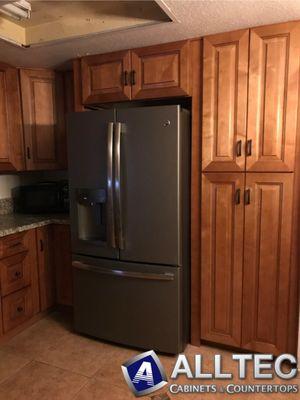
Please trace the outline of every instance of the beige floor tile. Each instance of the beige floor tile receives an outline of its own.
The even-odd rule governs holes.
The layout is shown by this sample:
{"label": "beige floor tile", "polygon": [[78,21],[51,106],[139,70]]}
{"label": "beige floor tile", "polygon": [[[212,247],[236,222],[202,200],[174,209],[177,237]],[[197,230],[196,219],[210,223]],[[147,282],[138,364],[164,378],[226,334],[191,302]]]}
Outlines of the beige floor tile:
{"label": "beige floor tile", "polygon": [[30,362],[30,360],[23,357],[16,353],[17,352],[6,350],[8,349],[0,349],[0,383],[2,382],[14,374],[23,367]]}
{"label": "beige floor tile", "polygon": [[2,346],[5,350],[5,348],[14,350],[23,356],[29,358],[34,359],[46,349],[58,343],[63,337],[71,334],[70,329],[65,322],[61,322],[56,319],[56,312],[54,315],[43,319],[14,337],[7,343]]}
{"label": "beige floor tile", "polygon": [[136,397],[131,393],[129,389],[125,388],[124,389],[101,380],[95,379],[91,379],[89,383],[77,394],[74,400],[117,400],[136,399]]}
{"label": "beige floor tile", "polygon": [[109,364],[117,352],[117,356],[122,355],[122,351],[119,355],[116,347],[99,341],[75,334],[71,334],[66,336],[65,336],[57,343],[47,349],[37,357],[37,360],[77,373],[79,373],[88,377],[92,377],[109,359]]}
{"label": "beige floor tile", "polygon": [[87,378],[83,377],[83,376],[66,371],[41,363],[33,361],[18,372],[13,376],[0,384],[0,400],[71,400],[81,389],[87,382]]}

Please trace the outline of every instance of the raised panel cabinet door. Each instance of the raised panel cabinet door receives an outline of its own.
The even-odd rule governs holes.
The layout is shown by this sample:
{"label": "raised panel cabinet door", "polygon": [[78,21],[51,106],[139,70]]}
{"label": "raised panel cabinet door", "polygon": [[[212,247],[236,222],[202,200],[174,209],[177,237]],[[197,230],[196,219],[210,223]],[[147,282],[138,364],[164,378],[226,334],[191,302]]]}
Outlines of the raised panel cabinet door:
{"label": "raised panel cabinet door", "polygon": [[73,305],[73,281],[72,270],[71,247],[71,240],[70,225],[54,225],[53,228],[54,259],[56,275],[56,299],[58,304],[67,305]]}
{"label": "raised panel cabinet door", "polygon": [[39,272],[40,305],[41,311],[45,311],[55,305],[56,300],[55,283],[55,270],[53,252],[53,233],[51,224],[50,226],[46,226],[40,227],[36,229],[37,239],[38,266]]}
{"label": "raised panel cabinet door", "polygon": [[248,173],[246,178],[244,263],[242,347],[251,351],[276,354],[287,352],[288,335],[292,334],[288,330],[289,306],[291,236],[292,218],[292,199],[294,173]]}
{"label": "raised panel cabinet door", "polygon": [[66,152],[66,139],[64,121],[64,107],[63,84],[62,75],[51,70],[35,69],[20,70],[21,84],[21,91],[23,110],[23,117],[25,141],[26,153],[26,168],[29,170],[46,170],[62,168],[65,163],[64,159]]}
{"label": "raised panel cabinet door", "polygon": [[202,178],[202,205],[201,210],[202,220],[201,243],[201,339],[218,343],[239,347],[241,343],[241,318],[242,284],[243,242],[243,212],[244,207],[242,198],[244,185],[244,173],[203,173]]}
{"label": "raised panel cabinet door", "polygon": [[131,50],[132,68],[131,74],[132,96],[133,99],[161,98],[163,97],[182,96],[189,95],[190,90],[189,85],[189,41],[178,42],[158,45],[137,49]]}
{"label": "raised panel cabinet door", "polygon": [[245,170],[245,153],[247,106],[248,49],[249,43],[249,30],[244,30],[205,37],[203,45],[204,52],[203,67],[203,82],[202,153],[202,171],[219,171],[223,172],[230,171],[235,172]]}
{"label": "raised panel cabinet door", "polygon": [[252,29],[250,35],[249,93],[248,100],[247,152],[246,165],[248,171],[273,172],[286,172],[294,170],[295,156],[295,146],[297,125],[299,66],[300,26],[298,22],[288,23],[268,26]]}
{"label": "raised panel cabinet door", "polygon": [[0,171],[19,171],[25,169],[23,139],[22,118],[18,71],[16,69],[0,63]]}
{"label": "raised panel cabinet door", "polygon": [[82,89],[82,104],[91,104],[129,100],[131,97],[131,89],[129,80],[130,68],[130,51],[122,51],[112,53],[88,56],[81,58],[81,65]]}
{"label": "raised panel cabinet door", "polygon": [[0,338],[3,334],[3,321],[2,323],[3,318],[2,307],[2,301],[0,296]]}

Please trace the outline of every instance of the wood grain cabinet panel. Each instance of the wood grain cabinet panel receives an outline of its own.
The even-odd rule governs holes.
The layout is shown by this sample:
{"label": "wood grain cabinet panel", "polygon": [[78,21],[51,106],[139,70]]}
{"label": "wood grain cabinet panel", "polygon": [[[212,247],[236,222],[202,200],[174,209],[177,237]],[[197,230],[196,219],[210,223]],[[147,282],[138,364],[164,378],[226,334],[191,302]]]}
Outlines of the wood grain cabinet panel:
{"label": "wood grain cabinet panel", "polygon": [[159,98],[177,96],[184,96],[189,95],[190,90],[189,85],[189,41],[170,43],[131,50],[132,70],[131,74],[132,94],[132,99],[136,99]]}
{"label": "wood grain cabinet panel", "polygon": [[73,304],[73,283],[72,268],[71,245],[71,240],[70,225],[54,225],[53,230],[54,261],[56,273],[56,300],[58,304],[67,305],[69,306]]}
{"label": "wood grain cabinet panel", "polygon": [[246,137],[247,95],[248,57],[249,30],[243,30],[234,32],[204,37],[203,84],[203,135],[202,144],[203,150],[202,167],[203,171],[241,171],[245,169],[245,157],[244,148]]}
{"label": "wood grain cabinet panel", "polygon": [[25,165],[24,161],[23,142],[22,115],[21,112],[21,103],[20,96],[18,71],[16,69],[0,63],[0,171],[19,171],[24,169]]}
{"label": "wood grain cabinet panel", "polygon": [[82,58],[81,63],[82,87],[82,100],[83,104],[88,104],[109,102],[116,101],[129,100],[131,96],[131,90],[129,81],[130,65],[130,51],[122,51],[118,52],[89,56]]}
{"label": "wood grain cabinet panel", "polygon": [[26,166],[28,170],[38,170],[59,169],[64,167],[66,163],[65,157],[66,139],[64,121],[64,107],[63,84],[63,79],[62,75],[51,70],[30,70],[20,70],[24,129],[26,153]]}
{"label": "wood grain cabinet panel", "polygon": [[207,173],[202,175],[202,239],[201,252],[202,256],[201,279],[201,339],[239,347],[241,340],[241,317],[242,283],[243,243],[243,210],[242,191],[244,184],[244,174],[236,173]]}
{"label": "wood grain cabinet panel", "polygon": [[288,23],[256,28],[251,30],[250,46],[248,116],[247,138],[249,149],[247,159],[247,170],[251,171],[272,172],[285,172],[294,170],[298,99],[300,23]]}
{"label": "wood grain cabinet panel", "polygon": [[3,321],[2,323],[3,319],[2,306],[2,300],[0,296],[0,338],[3,334]]}
{"label": "wood grain cabinet panel", "polygon": [[4,259],[0,261],[1,283],[1,295],[5,296],[26,286],[30,285],[31,281],[31,266],[27,259],[27,252],[23,252]]}
{"label": "wood grain cabinet panel", "polygon": [[50,225],[46,226],[40,227],[36,229],[37,237],[37,245],[39,277],[40,303],[40,307],[41,311],[45,311],[55,305],[55,300],[56,295],[55,288],[55,270],[53,254],[53,233],[52,228],[54,228]]}
{"label": "wood grain cabinet panel", "polygon": [[287,351],[288,332],[290,273],[291,237],[292,217],[293,174],[263,173],[247,174],[246,183],[246,190],[250,190],[249,204],[245,205],[244,283],[243,288],[243,330],[242,347],[254,351],[277,354]]}

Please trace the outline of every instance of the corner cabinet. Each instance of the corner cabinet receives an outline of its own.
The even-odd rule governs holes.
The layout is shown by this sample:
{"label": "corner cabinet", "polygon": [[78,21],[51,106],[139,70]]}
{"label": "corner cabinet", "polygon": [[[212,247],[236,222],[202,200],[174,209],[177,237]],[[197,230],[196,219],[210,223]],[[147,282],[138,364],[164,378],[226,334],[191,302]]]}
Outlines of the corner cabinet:
{"label": "corner cabinet", "polygon": [[[75,93],[77,108],[80,107],[78,100],[81,94],[82,105],[84,105],[140,99],[159,98],[181,96],[188,96],[190,91],[189,72],[189,53],[190,45],[189,41],[177,42],[105,54],[82,57],[80,65],[77,62],[74,69]],[[78,79],[82,83],[78,85]]]}
{"label": "corner cabinet", "polygon": [[27,69],[20,70],[21,90],[23,113],[24,135],[26,159],[26,170],[42,170],[61,169],[65,167],[66,163],[65,157],[66,151],[66,138],[64,120],[64,104],[63,81],[62,75],[51,70]]}
{"label": "corner cabinet", "polygon": [[19,81],[18,70],[9,66],[4,64],[0,64],[0,172],[5,171],[19,171],[25,169],[23,142],[23,132],[22,121],[21,104],[19,90]]}

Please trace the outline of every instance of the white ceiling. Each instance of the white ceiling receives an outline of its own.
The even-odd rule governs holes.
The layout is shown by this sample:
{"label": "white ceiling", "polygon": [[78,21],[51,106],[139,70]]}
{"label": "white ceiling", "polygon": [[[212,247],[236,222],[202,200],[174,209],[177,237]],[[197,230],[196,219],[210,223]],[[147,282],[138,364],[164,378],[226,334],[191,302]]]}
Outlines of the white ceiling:
{"label": "white ceiling", "polygon": [[139,47],[221,32],[256,26],[300,19],[300,0],[164,0],[165,4],[172,12],[179,22],[164,23],[145,27],[113,32],[57,43],[24,49],[0,40],[0,60],[14,65],[21,66],[57,67],[76,57],[87,54],[93,54],[109,52],[129,48]]}

